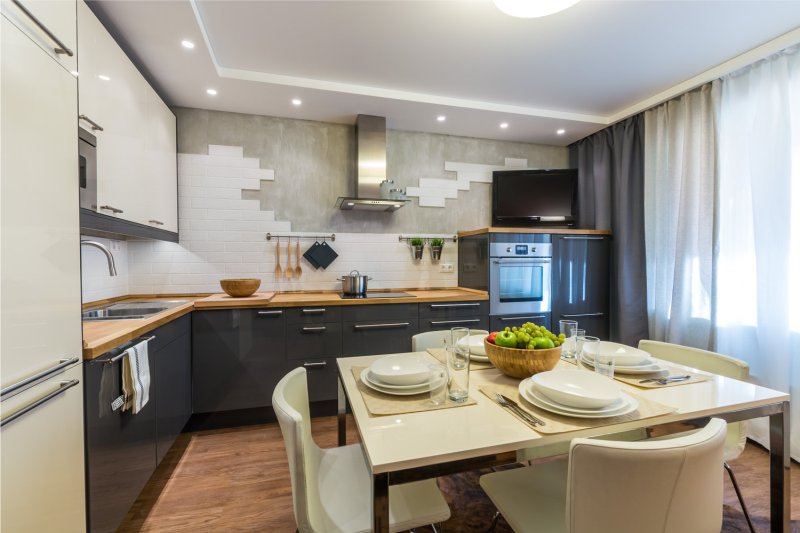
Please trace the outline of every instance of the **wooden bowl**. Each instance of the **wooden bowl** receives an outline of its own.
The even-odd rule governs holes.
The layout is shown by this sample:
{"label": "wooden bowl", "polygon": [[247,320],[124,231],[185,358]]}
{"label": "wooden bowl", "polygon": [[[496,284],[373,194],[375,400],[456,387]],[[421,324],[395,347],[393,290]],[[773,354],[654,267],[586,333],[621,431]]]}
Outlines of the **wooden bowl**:
{"label": "wooden bowl", "polygon": [[492,364],[503,373],[511,377],[523,379],[537,373],[552,370],[560,360],[561,352],[561,346],[555,348],[534,350],[501,347],[483,340],[486,354]]}
{"label": "wooden bowl", "polygon": [[241,278],[239,279],[224,279],[220,280],[220,284],[224,292],[233,297],[246,297],[250,296],[256,292],[260,286],[261,283],[261,279],[245,278]]}

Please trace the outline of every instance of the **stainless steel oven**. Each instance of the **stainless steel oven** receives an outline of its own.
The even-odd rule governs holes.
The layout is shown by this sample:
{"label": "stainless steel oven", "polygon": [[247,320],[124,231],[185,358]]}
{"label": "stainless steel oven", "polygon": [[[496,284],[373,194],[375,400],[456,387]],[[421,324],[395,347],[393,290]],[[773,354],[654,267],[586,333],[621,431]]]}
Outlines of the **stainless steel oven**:
{"label": "stainless steel oven", "polygon": [[548,243],[490,243],[489,248],[490,267],[489,272],[489,285],[490,315],[497,315],[547,313],[551,312],[551,275],[552,245]]}
{"label": "stainless steel oven", "polygon": [[94,211],[97,211],[97,188],[96,151],[97,141],[95,136],[82,128],[79,128],[79,169],[80,207]]}

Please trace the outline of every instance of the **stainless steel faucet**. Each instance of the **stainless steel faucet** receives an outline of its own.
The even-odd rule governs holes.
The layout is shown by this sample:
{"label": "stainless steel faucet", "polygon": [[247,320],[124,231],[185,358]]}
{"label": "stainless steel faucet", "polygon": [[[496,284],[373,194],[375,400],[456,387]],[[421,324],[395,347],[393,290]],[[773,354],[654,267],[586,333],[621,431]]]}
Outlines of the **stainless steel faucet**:
{"label": "stainless steel faucet", "polygon": [[117,275],[114,258],[112,254],[105,245],[99,242],[95,241],[85,240],[80,241],[81,246],[85,245],[94,247],[102,251],[105,255],[107,259],[109,271],[109,275],[113,277]]}

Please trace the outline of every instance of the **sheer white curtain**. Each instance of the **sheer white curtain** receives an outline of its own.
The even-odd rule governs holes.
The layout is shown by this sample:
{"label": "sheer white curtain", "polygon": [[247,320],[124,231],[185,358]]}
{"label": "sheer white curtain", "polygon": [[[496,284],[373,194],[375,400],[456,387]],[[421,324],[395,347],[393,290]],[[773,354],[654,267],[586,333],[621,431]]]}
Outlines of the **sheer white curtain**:
{"label": "sheer white curtain", "polygon": [[[769,387],[791,392],[793,399],[791,423],[791,455],[800,459],[800,48],[794,47],[722,79],[719,121],[718,154],[718,247],[716,277],[717,311],[715,330],[717,351],[746,360],[750,364],[752,380]],[[769,443],[765,420],[749,425],[752,436],[764,444]]]}

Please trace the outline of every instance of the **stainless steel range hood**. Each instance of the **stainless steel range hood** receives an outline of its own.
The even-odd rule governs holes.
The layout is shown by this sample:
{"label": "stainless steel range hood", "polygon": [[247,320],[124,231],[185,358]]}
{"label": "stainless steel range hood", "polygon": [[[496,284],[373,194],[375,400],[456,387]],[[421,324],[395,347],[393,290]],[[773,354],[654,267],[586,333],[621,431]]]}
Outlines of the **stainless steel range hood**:
{"label": "stainless steel range hood", "polygon": [[355,195],[351,197],[338,197],[336,206],[343,210],[358,210],[392,212],[402,207],[407,200],[403,199],[392,199],[384,196],[381,184],[387,180],[386,173],[386,119],[382,117],[366,115],[358,115],[356,123],[356,170],[354,182]]}

